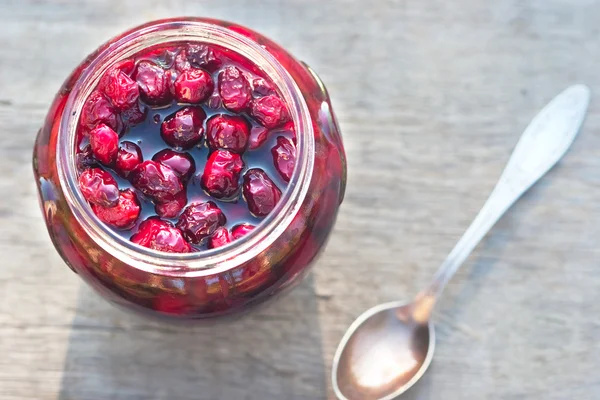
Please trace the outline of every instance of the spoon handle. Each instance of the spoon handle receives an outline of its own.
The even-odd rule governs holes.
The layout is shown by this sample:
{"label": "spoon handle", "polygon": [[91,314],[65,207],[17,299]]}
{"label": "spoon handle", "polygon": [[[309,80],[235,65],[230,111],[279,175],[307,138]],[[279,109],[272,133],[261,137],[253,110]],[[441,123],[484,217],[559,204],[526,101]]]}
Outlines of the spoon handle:
{"label": "spoon handle", "polygon": [[436,301],[442,292],[447,283],[481,240],[510,207],[535,183],[551,169],[564,155],[575,138],[583,122],[590,100],[590,89],[583,85],[575,85],[568,88],[552,100],[532,121],[520,138],[496,186],[477,216],[442,264],[429,287],[418,295],[413,312],[413,319],[424,322],[429,319]]}

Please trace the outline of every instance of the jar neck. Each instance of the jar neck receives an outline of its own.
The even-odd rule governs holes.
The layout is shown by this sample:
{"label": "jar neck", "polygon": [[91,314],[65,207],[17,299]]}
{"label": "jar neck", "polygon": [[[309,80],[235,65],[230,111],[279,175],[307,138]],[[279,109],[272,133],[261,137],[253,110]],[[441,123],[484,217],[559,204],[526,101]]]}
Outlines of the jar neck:
{"label": "jar neck", "polygon": [[[229,29],[205,22],[184,19],[180,20],[159,21],[145,25],[128,33],[101,49],[90,62],[72,88],[60,123],[56,158],[60,182],[70,209],[90,238],[112,256],[136,268],[154,273],[188,276],[198,276],[221,272],[239,265],[255,257],[271,245],[284,231],[298,212],[306,196],[313,172],[314,152],[314,133],[310,114],[302,93],[288,72],[270,53],[257,43]],[[76,131],[83,104],[107,69],[119,61],[130,57],[146,48],[173,42],[202,42],[227,48],[242,55],[270,76],[287,105],[296,130],[297,144],[297,164],[289,184],[276,207],[252,232],[224,247],[200,252],[181,254],[165,253],[137,245],[120,236],[101,222],[92,211],[78,188],[76,162]]]}

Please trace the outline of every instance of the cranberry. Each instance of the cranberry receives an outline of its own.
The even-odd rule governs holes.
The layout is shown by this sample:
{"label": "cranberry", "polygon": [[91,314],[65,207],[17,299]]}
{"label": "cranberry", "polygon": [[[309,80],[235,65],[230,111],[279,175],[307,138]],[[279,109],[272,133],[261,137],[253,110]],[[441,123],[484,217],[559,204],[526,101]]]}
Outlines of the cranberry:
{"label": "cranberry", "polygon": [[120,131],[120,127],[121,125],[119,116],[117,115],[117,111],[106,97],[99,91],[94,91],[87,99],[82,109],[81,116],[81,123],[83,127],[90,131],[100,124],[104,124],[116,131]]}
{"label": "cranberry", "polygon": [[252,128],[249,139],[249,147],[248,145],[249,150],[255,150],[258,148],[267,140],[269,131],[265,128],[261,126],[257,126]]}
{"label": "cranberry", "polygon": [[113,207],[118,204],[119,196],[119,191],[117,183],[111,174],[99,168],[91,168],[82,172],[78,179],[80,189],[85,199],[91,203],[105,207]]}
{"label": "cranberry", "polygon": [[186,50],[187,60],[194,66],[198,68],[203,68],[208,70],[212,72],[219,68],[222,64],[222,60],[221,60],[219,55],[214,49],[207,45],[203,44],[189,44]]}
{"label": "cranberry", "polygon": [[115,161],[117,156],[119,139],[118,134],[108,126],[104,124],[100,124],[90,132],[90,144],[95,157],[99,161],[105,165],[112,165]]}
{"label": "cranberry", "polygon": [[88,168],[94,167],[98,166],[98,162],[94,157],[93,151],[90,144],[81,149],[77,153],[76,159],[77,163],[77,167],[80,172]]}
{"label": "cranberry", "polygon": [[187,149],[192,147],[200,142],[204,132],[203,123],[206,115],[201,107],[185,107],[166,118],[161,127],[161,135],[164,141],[171,146]]}
{"label": "cranberry", "polygon": [[244,167],[244,163],[240,155],[226,150],[217,150],[211,154],[205,166],[204,172],[201,179],[201,185],[210,195],[218,199],[229,199],[235,196],[239,189],[239,181],[240,173]]}
{"label": "cranberry", "polygon": [[174,94],[177,101],[185,103],[199,103],[207,99],[213,93],[214,85],[211,76],[206,71],[199,69],[190,69],[180,74],[174,82]]}
{"label": "cranberry", "polygon": [[289,182],[294,170],[296,158],[296,148],[290,139],[282,136],[277,137],[277,143],[271,150],[275,167],[279,173],[286,182]]}
{"label": "cranberry", "polygon": [[132,142],[128,141],[123,141],[120,146],[117,155],[114,169],[119,175],[123,177],[127,177],[132,170],[143,161],[142,152],[138,145]]}
{"label": "cranberry", "polygon": [[206,130],[207,143],[210,149],[223,149],[238,153],[243,153],[247,146],[249,134],[249,124],[242,116],[231,116],[222,114],[213,116],[207,121]]}
{"label": "cranberry", "polygon": [[152,160],[147,160],[137,166],[130,174],[130,179],[133,186],[154,201],[158,203],[165,203],[174,200],[184,189],[183,185],[179,177],[174,170],[167,166]]}
{"label": "cranberry", "polygon": [[244,236],[250,232],[255,228],[255,226],[245,223],[234,226],[231,231],[231,234],[234,240],[236,240]]}
{"label": "cranberry", "polygon": [[131,237],[131,241],[142,246],[159,251],[174,253],[187,253],[193,250],[189,243],[186,242],[181,231],[173,226],[170,222],[161,220],[157,217],[150,217],[141,223],[137,232]]}
{"label": "cranberry", "polygon": [[153,155],[152,160],[159,162],[173,169],[181,178],[183,182],[187,182],[195,172],[195,162],[192,156],[188,153],[182,153],[169,149],[165,149]]}
{"label": "cranberry", "polygon": [[289,114],[283,101],[277,95],[270,95],[254,100],[252,103],[250,114],[260,123],[267,128],[272,129],[282,125],[289,120]]}
{"label": "cranberry", "polygon": [[188,70],[192,68],[190,63],[187,57],[185,50],[179,52],[178,53],[175,57],[174,64],[173,63],[174,66],[177,71],[182,72]]}
{"label": "cranberry", "polygon": [[169,103],[172,98],[170,90],[169,77],[164,70],[152,62],[146,61],[141,61],[137,66],[135,73],[135,78],[139,86],[141,98],[147,103],[154,105],[164,105]]}
{"label": "cranberry", "polygon": [[207,202],[192,203],[187,207],[179,218],[176,226],[182,231],[185,238],[192,243],[199,244],[206,238],[210,236],[215,232],[217,228],[224,225],[226,221],[225,216],[214,202],[209,201]]}
{"label": "cranberry", "polygon": [[249,170],[244,174],[243,185],[243,194],[249,209],[252,214],[258,217],[262,217],[267,215],[273,210],[280,198],[281,192],[277,186],[273,182],[262,169],[254,168]]}
{"label": "cranberry", "polygon": [[257,96],[264,96],[272,94],[276,93],[275,92],[273,88],[269,82],[263,78],[259,77],[252,80],[254,94]]}
{"label": "cranberry", "polygon": [[137,124],[143,122],[146,117],[147,111],[147,107],[137,104],[126,110],[122,111],[121,115],[123,122],[129,125],[129,126]]}
{"label": "cranberry", "polygon": [[101,221],[113,227],[126,230],[132,228],[135,224],[140,214],[141,210],[140,203],[135,192],[130,189],[124,189],[120,193],[117,206],[106,208],[98,205],[92,204],[92,209]]}
{"label": "cranberry", "polygon": [[106,75],[103,79],[103,91],[117,109],[122,110],[126,110],[131,108],[138,103],[139,95],[139,89],[138,84],[123,71],[114,67]]}
{"label": "cranberry", "polygon": [[[135,63],[133,59],[126,59],[115,63],[111,70],[118,70],[124,72],[126,75],[131,76],[135,69]],[[106,74],[101,81],[99,86],[103,88],[107,85],[108,81],[108,74]]]}
{"label": "cranberry", "polygon": [[219,90],[224,106],[231,111],[238,112],[244,111],[249,105],[252,98],[252,90],[248,81],[241,71],[236,66],[228,66],[219,74],[218,83]]}
{"label": "cranberry", "polygon": [[221,247],[229,243],[233,240],[227,228],[219,227],[209,239],[208,244],[208,248],[211,249]]}
{"label": "cranberry", "polygon": [[155,210],[158,215],[163,218],[175,218],[183,209],[187,203],[187,196],[185,191],[183,191],[177,195],[175,199],[162,203],[157,203],[155,206]]}

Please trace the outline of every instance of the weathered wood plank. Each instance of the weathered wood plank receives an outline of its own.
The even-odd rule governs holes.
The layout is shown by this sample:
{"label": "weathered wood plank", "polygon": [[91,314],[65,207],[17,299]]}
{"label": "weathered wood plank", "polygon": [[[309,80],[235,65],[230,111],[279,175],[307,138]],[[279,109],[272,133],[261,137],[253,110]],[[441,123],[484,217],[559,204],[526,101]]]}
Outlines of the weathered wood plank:
{"label": "weathered wood plank", "polygon": [[[585,82],[600,94],[599,2],[590,0],[424,1],[395,1],[231,0],[227,2],[82,0],[78,1],[6,0],[0,4],[0,121],[3,133],[0,145],[0,258],[0,398],[4,400],[55,399],[330,399],[329,370],[336,344],[356,315],[378,302],[410,297],[428,279],[483,203],[522,130],[539,109],[558,92],[573,82]],[[237,322],[211,327],[166,327],[116,311],[85,289],[54,253],[39,214],[30,167],[31,146],[52,97],[70,70],[101,42],[131,26],[155,18],[188,14],[234,20],[262,31],[308,62],[328,85],[345,136],[350,170],[347,195],[332,240],[309,280],[279,302]],[[433,368],[407,399],[595,399],[600,397],[600,346],[600,305],[597,239],[600,235],[600,105],[594,100],[583,133],[558,168],[520,202],[498,226],[451,285],[438,314],[438,346]]]}

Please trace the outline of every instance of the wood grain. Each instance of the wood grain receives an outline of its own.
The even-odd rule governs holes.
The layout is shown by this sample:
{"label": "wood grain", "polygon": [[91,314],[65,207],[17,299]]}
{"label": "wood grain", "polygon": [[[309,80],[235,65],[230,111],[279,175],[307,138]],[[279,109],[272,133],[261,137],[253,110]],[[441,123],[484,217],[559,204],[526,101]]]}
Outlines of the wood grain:
{"label": "wood grain", "polygon": [[[345,329],[363,310],[380,302],[411,297],[428,279],[472,219],[493,186],[522,130],[543,105],[566,86],[581,81],[600,94],[600,2],[595,0],[462,0],[456,1],[232,0],[226,1],[142,0],[4,0],[0,5],[0,259],[0,396],[1,400],[274,399],[333,399],[328,376],[334,350]],[[344,134],[349,164],[348,192],[332,239],[310,278],[303,285],[274,304],[236,322],[209,327],[166,327],[116,310],[92,294],[62,263],[48,239],[37,204],[30,164],[32,144],[52,97],[71,69],[97,45],[125,29],[151,19],[178,15],[200,15],[237,21],[271,36],[314,68],[328,86]],[[437,315],[438,346],[433,366],[422,382],[404,398],[425,400],[492,399],[600,399],[600,274],[598,269],[600,226],[600,104],[594,100],[583,131],[566,158],[503,219],[451,284]]]}

